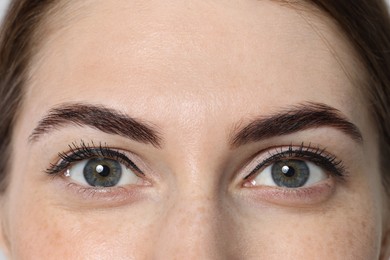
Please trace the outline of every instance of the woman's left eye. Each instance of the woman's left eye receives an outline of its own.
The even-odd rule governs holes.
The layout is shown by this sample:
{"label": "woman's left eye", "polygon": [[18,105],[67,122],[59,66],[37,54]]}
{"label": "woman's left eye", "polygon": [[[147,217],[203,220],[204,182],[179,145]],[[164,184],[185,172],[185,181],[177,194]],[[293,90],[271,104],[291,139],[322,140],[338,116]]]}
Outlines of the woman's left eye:
{"label": "woman's left eye", "polygon": [[284,159],[275,162],[269,165],[259,172],[257,174],[254,178],[251,178],[250,182],[251,186],[257,186],[261,185],[266,186],[275,186],[289,188],[298,188],[311,185],[324,180],[329,177],[322,168],[311,162],[303,160],[295,159]]}
{"label": "woman's left eye", "polygon": [[128,185],[134,184],[138,184],[142,182],[142,178],[137,175],[134,171],[128,168],[121,163],[116,160],[111,159],[107,158],[93,158],[80,161],[74,164],[65,171],[65,176],[82,185],[96,187],[110,187]]}

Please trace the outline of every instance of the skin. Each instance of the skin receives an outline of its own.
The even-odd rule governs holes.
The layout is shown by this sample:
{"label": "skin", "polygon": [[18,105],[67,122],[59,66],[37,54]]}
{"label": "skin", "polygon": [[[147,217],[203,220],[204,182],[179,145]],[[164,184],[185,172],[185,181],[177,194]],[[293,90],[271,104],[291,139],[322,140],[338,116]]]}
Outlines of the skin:
{"label": "skin", "polygon": [[[46,40],[34,60],[22,108],[15,128],[9,187],[2,199],[3,246],[11,259],[378,259],[389,246],[384,243],[388,225],[387,198],[384,194],[379,170],[376,132],[357,84],[363,80],[355,54],[332,22],[321,14],[268,1],[120,1],[73,2],[58,15]],[[262,185],[246,187],[244,177],[276,147],[302,145],[322,148],[342,161],[349,174],[343,181],[325,171],[326,178],[300,192]],[[81,141],[98,144],[102,142],[125,153],[146,173],[137,183],[113,189],[90,190],[61,175],[54,178],[44,171],[59,160],[58,153],[69,151],[68,144]],[[249,143],[232,149],[229,142],[232,133],[252,120],[304,102],[318,102],[334,107],[359,128],[364,140],[360,143],[333,127],[320,127]],[[86,126],[63,126],[44,135],[34,142],[29,141],[29,135],[50,109],[66,103],[100,104],[151,124],[161,135],[163,142],[160,148],[102,132]]]}

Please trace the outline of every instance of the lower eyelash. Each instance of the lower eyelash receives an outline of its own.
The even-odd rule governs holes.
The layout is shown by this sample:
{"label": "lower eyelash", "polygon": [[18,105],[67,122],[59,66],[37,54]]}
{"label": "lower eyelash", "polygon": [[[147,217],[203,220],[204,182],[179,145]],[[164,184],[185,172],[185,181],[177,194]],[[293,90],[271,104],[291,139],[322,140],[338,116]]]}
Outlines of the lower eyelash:
{"label": "lower eyelash", "polygon": [[81,139],[80,144],[74,142],[69,146],[69,151],[59,153],[58,155],[61,160],[57,164],[52,164],[47,170],[46,168],[46,173],[51,174],[57,174],[62,172],[69,168],[72,163],[80,161],[98,157],[102,157],[112,159],[124,164],[127,167],[134,170],[139,173],[143,175],[143,172],[124,154],[117,150],[110,148],[106,145],[102,145],[101,142],[97,147],[92,140],[91,145],[90,145],[82,140]]}
{"label": "lower eyelash", "polygon": [[333,175],[338,177],[343,180],[347,177],[347,173],[346,169],[341,160],[339,160],[333,155],[318,147],[312,147],[310,143],[307,147],[302,143],[300,147],[295,147],[291,144],[286,151],[283,147],[279,148],[274,148],[274,152],[269,152],[269,156],[255,167],[244,179],[246,180],[255,174],[260,170],[278,161],[287,159],[291,159],[306,160],[316,164],[321,167],[329,173]]}

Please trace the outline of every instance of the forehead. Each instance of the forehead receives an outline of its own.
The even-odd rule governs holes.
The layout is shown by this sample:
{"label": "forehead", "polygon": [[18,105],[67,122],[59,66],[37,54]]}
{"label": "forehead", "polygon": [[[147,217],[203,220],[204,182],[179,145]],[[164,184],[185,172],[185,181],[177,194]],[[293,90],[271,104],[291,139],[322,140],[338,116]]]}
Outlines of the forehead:
{"label": "forehead", "polygon": [[[145,105],[153,98],[156,112],[162,109],[178,109],[184,114],[188,106],[208,113],[215,110],[213,106],[230,107],[234,112],[247,102],[253,102],[254,97],[261,98],[263,110],[276,105],[291,104],[303,101],[313,101],[324,102],[352,113],[356,109],[350,106],[358,95],[351,78],[356,78],[356,71],[350,69],[355,63],[351,49],[331,21],[318,13],[311,13],[306,8],[283,5],[272,1],[93,1],[71,6],[60,16],[69,18],[62,20],[63,25],[49,35],[36,59],[27,96],[36,101],[36,111],[44,110],[55,104],[70,100],[77,101],[102,102],[102,96],[107,104],[127,110],[129,99],[137,109],[132,108],[132,114],[145,114]],[[241,103],[233,102],[239,96]],[[181,100],[180,104],[170,99]]]}

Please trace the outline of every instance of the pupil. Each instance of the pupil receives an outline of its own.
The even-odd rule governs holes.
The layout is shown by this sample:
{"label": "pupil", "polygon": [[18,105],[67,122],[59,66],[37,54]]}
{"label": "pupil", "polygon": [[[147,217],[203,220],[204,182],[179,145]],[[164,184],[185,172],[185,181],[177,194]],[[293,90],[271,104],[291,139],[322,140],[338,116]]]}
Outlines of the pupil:
{"label": "pupil", "polygon": [[104,165],[99,165],[96,167],[96,171],[100,176],[105,177],[109,176],[110,174],[110,168],[108,166]]}
{"label": "pupil", "polygon": [[282,171],[285,176],[288,177],[293,177],[295,174],[295,169],[292,167],[290,167],[286,165],[282,167]]}

